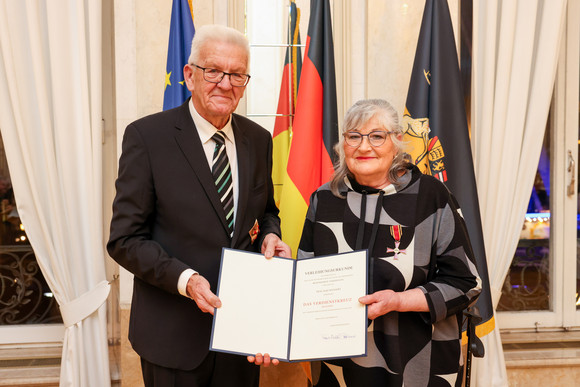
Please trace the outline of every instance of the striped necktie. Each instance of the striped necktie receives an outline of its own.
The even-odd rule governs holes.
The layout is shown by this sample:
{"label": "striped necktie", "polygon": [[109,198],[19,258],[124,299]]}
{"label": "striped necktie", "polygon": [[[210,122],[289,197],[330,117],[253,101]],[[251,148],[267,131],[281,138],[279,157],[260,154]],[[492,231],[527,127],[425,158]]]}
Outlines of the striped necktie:
{"label": "striped necktie", "polygon": [[225,134],[218,130],[212,137],[212,138],[216,144],[214,151],[212,168],[212,172],[219,196],[225,211],[227,223],[231,236],[233,232],[234,221],[233,198],[233,190],[231,169],[227,155],[225,144]]}

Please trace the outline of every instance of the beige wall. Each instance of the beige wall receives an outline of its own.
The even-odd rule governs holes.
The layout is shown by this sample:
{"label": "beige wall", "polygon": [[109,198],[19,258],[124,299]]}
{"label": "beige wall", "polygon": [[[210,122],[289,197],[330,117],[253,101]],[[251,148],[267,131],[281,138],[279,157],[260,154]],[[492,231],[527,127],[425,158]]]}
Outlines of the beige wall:
{"label": "beige wall", "polygon": [[[348,73],[354,71],[359,75],[350,82],[360,81],[360,75],[366,84],[366,98],[384,98],[390,100],[398,110],[402,111],[410,77],[424,4],[424,0],[360,0],[357,4],[367,3],[367,25],[361,25],[357,19],[345,27],[345,20],[336,20],[336,13],[332,14],[335,19],[334,28],[335,42],[341,43],[340,35],[354,35],[361,38],[355,44],[365,45],[367,53],[367,70],[344,68]],[[162,106],[164,76],[171,9],[168,0],[134,0],[136,75],[136,113],[138,117],[159,111]],[[193,0],[195,27],[229,19],[217,13],[228,12],[228,1],[219,0],[215,1]],[[458,0],[449,0],[450,11],[455,25],[458,19]],[[335,9],[345,3],[345,12],[352,12],[350,0],[333,1]],[[335,47],[336,53],[346,56],[351,54],[340,47]],[[305,41],[307,22],[303,19],[301,32]],[[240,7],[244,0],[229,0]],[[353,101],[346,97],[344,107],[347,108]],[[344,59],[337,56],[336,61],[340,62]],[[253,71],[259,71],[259,67],[254,66]],[[308,9],[303,12],[308,15]]]}
{"label": "beige wall", "polygon": [[[367,34],[368,60],[367,69],[368,76],[366,81],[368,93],[367,98],[381,98],[390,101],[401,115],[403,111],[413,63],[425,2],[424,0],[368,0],[368,17]],[[459,18],[458,0],[448,0],[452,20],[456,33],[456,42],[458,39],[457,26]]]}
{"label": "beige wall", "polygon": [[[137,84],[137,113],[139,117],[160,111],[163,105],[163,96],[170,21],[171,13],[171,1],[165,0],[140,0],[135,2],[136,54],[137,64],[136,68]],[[194,26],[198,26],[213,23],[213,1],[193,0],[194,20]]]}

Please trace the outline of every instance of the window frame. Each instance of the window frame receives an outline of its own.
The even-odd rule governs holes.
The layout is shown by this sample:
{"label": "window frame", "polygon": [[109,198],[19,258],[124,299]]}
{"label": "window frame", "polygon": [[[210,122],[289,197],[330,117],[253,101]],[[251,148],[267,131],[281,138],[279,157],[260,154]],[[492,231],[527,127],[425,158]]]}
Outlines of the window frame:
{"label": "window frame", "polygon": [[[570,175],[567,171],[569,150],[574,160],[578,160],[578,117],[580,66],[580,0],[569,0],[566,12],[564,32],[560,47],[558,64],[548,124],[551,128],[551,190],[550,205],[551,209],[549,253],[550,273],[550,311],[504,311],[495,313],[502,332],[513,331],[559,331],[580,330],[580,310],[576,310],[575,304],[577,269],[576,234],[577,194],[577,189],[571,197],[566,194],[567,186],[570,182]],[[573,171],[577,182],[577,169]]]}

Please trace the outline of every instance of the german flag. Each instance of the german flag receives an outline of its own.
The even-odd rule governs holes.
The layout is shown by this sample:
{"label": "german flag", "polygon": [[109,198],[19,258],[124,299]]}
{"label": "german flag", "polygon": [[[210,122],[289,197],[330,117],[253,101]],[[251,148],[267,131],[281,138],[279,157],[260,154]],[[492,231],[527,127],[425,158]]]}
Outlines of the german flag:
{"label": "german flag", "polygon": [[333,147],[338,139],[338,127],[334,56],[330,7],[329,0],[312,0],[306,48],[299,85],[296,110],[287,167],[287,178],[284,184],[280,201],[280,214],[283,240],[289,244],[295,257],[301,235],[310,196],[318,187],[330,179],[333,172]]}
{"label": "german flag", "polygon": [[436,177],[445,183],[458,201],[464,217],[475,256],[477,268],[482,281],[482,292],[476,304],[483,321],[476,327],[476,336],[481,337],[492,331],[495,326],[490,290],[485,250],[471,148],[454,35],[448,7],[447,0],[427,0],[424,11],[403,119],[404,139],[409,145],[408,152],[422,172]]}
{"label": "german flag", "polygon": [[171,17],[170,32],[168,47],[165,81],[165,85],[163,105],[163,110],[167,110],[181,105],[190,95],[189,91],[184,83],[183,68],[187,63],[190,53],[192,40],[195,33],[191,0],[173,0]]}
{"label": "german flag", "polygon": [[286,53],[276,119],[273,134],[273,167],[272,176],[274,187],[274,195],[277,206],[279,204],[284,182],[287,177],[287,166],[290,141],[292,134],[292,125],[295,112],[298,87],[302,65],[302,58],[300,46],[301,43],[299,30],[300,12],[293,0],[290,5],[289,20],[289,27],[288,46]]}

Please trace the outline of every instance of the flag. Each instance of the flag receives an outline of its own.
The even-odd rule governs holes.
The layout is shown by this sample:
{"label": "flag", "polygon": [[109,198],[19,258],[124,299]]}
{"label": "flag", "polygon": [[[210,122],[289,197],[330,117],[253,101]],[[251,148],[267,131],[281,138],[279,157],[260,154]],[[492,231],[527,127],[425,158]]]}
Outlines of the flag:
{"label": "flag", "polygon": [[491,299],[485,251],[477,191],[470,142],[455,41],[448,7],[447,0],[427,0],[423,16],[403,119],[404,139],[409,145],[408,152],[423,173],[432,175],[444,182],[457,199],[464,217],[475,257],[477,267],[482,283],[482,290],[476,305],[482,318],[476,329],[477,336],[482,337],[494,329],[495,324]]}
{"label": "flag", "polygon": [[274,187],[274,195],[277,206],[279,205],[283,184],[287,175],[287,165],[290,142],[292,134],[292,125],[295,112],[297,94],[302,64],[302,59],[300,45],[300,35],[299,31],[300,11],[297,7],[294,1],[290,1],[288,46],[286,53],[276,117],[273,134],[273,167],[272,176]]}
{"label": "flag", "polygon": [[280,211],[282,235],[291,248],[295,257],[298,246],[311,194],[321,185],[329,180],[333,172],[333,147],[338,139],[338,124],[334,56],[330,7],[329,0],[312,0],[311,5],[305,56],[303,61],[297,99],[297,103],[287,167],[287,179],[285,180],[280,201]]}
{"label": "flag", "polygon": [[191,0],[173,0],[167,58],[165,81],[165,87],[163,105],[163,110],[167,110],[179,106],[188,98],[190,94],[184,81],[183,72],[183,67],[187,64],[191,48],[191,44],[195,31],[193,23],[193,16]]}

